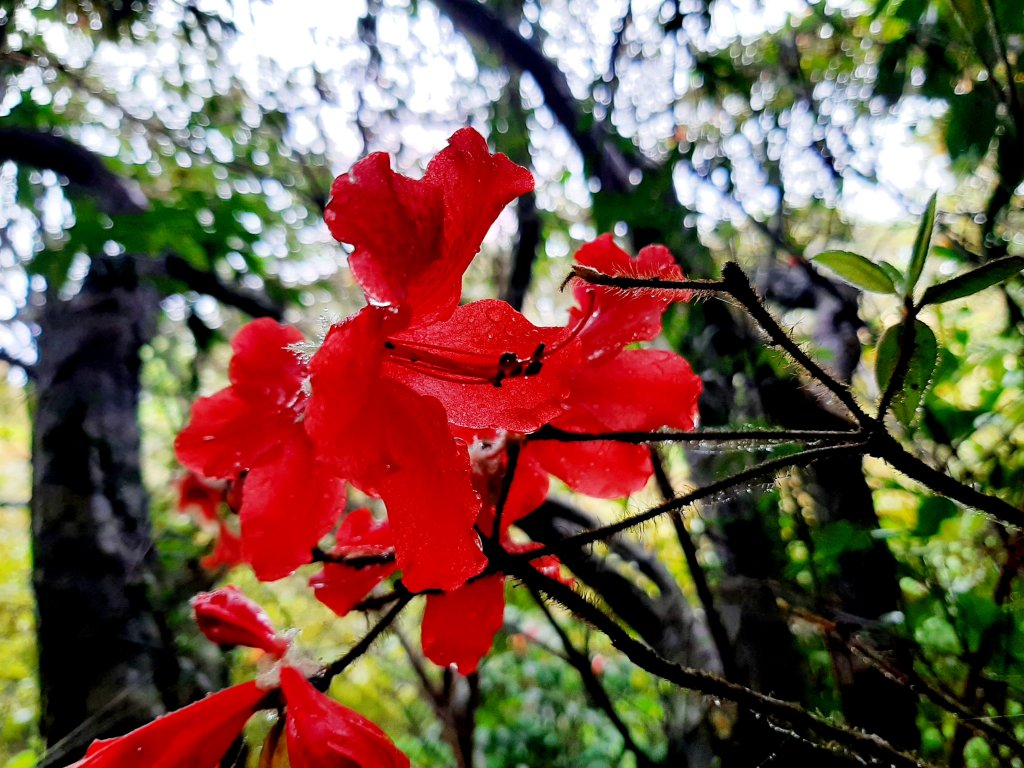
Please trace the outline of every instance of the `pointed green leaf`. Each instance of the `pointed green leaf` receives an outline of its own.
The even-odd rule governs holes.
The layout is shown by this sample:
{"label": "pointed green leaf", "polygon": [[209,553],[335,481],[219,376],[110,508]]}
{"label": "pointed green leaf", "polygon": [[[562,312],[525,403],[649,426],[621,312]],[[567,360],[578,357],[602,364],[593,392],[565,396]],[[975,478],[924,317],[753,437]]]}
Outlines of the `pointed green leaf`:
{"label": "pointed green leaf", "polygon": [[910,262],[907,272],[907,280],[906,289],[907,295],[911,295],[920,277],[927,257],[935,219],[936,211],[937,193],[934,193],[928,202],[915,238]]}
{"label": "pointed green leaf", "polygon": [[1011,256],[994,260],[966,273],[930,287],[924,292],[922,304],[937,304],[969,296],[1014,276],[1024,269],[1024,256]]}
{"label": "pointed green leaf", "polygon": [[878,267],[882,269],[890,279],[894,286],[899,286],[903,280],[903,274],[895,266],[888,262],[883,260],[878,263]]}
{"label": "pointed green leaf", "polygon": [[896,288],[892,280],[884,269],[862,256],[851,252],[838,250],[831,250],[820,253],[812,260],[829,268],[845,281],[863,290],[879,293],[890,294],[897,294]]}
{"label": "pointed green leaf", "polygon": [[[914,328],[913,349],[910,353],[909,364],[900,389],[892,400],[892,411],[901,423],[909,427],[923,398],[938,358],[938,344],[933,332],[925,323],[915,319]],[[901,355],[901,340],[904,324],[900,323],[887,329],[878,343],[876,358],[876,376],[879,388],[883,392],[887,389]]]}

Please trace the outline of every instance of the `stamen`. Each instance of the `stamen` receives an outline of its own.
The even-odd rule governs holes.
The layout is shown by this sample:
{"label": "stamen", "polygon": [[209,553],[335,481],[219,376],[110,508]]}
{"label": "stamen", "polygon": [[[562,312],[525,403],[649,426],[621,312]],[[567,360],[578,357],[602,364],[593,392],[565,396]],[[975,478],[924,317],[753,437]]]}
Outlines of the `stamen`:
{"label": "stamen", "polygon": [[544,341],[539,343],[530,357],[524,357],[513,351],[503,352],[495,363],[494,358],[482,353],[459,350],[423,342],[386,340],[384,346],[388,353],[388,358],[395,363],[443,380],[466,384],[488,383],[496,387],[501,387],[504,380],[537,376],[542,372],[545,359],[556,354],[574,341],[595,315],[595,303],[593,292],[588,292],[588,305],[584,310],[584,314],[566,337],[549,349]]}

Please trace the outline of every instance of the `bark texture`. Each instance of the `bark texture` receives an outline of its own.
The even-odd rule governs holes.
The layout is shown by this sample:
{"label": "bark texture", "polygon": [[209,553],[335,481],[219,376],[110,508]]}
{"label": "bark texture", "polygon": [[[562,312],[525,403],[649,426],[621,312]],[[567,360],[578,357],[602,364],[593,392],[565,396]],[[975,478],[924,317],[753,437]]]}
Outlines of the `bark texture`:
{"label": "bark texture", "polygon": [[68,302],[51,297],[42,312],[36,387],[37,408],[33,446],[33,478],[32,518],[35,586],[38,616],[39,670],[43,698],[41,732],[52,750],[42,765],[64,765],[78,757],[92,739],[121,734],[148,721],[178,703],[174,693],[178,669],[173,643],[168,639],[150,596],[155,577],[155,560],[148,511],[148,498],[142,483],[138,422],[140,349],[150,337],[158,308],[156,292],[138,282],[132,259],[96,261],[81,292]]}

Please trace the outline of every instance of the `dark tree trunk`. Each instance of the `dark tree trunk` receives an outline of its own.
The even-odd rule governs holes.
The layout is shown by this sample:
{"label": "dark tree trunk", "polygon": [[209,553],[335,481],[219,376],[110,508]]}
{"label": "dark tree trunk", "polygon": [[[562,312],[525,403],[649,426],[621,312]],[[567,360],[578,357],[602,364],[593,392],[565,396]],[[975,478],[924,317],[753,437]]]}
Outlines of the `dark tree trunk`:
{"label": "dark tree trunk", "polygon": [[35,586],[38,615],[39,669],[43,699],[41,731],[51,750],[43,765],[64,765],[78,758],[92,739],[122,734],[179,704],[175,691],[179,670],[173,646],[151,599],[156,570],[147,499],[140,471],[140,440],[138,424],[140,349],[150,338],[158,308],[156,292],[138,282],[133,259],[96,260],[81,292],[68,302],[51,296],[42,313],[36,386],[37,398],[33,452],[32,518]]}

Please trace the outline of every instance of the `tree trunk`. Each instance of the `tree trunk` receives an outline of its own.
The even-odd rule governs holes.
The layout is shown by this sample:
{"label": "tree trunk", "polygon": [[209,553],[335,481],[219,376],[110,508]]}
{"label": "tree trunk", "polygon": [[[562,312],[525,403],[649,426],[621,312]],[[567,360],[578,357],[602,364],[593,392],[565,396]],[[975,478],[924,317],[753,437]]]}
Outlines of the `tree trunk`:
{"label": "tree trunk", "polygon": [[159,303],[155,291],[139,283],[133,259],[97,259],[79,295],[65,302],[52,295],[41,313],[33,458],[32,520],[42,708],[41,733],[51,748],[43,766],[65,765],[79,757],[94,738],[119,735],[179,704],[175,691],[178,669],[174,647],[150,598],[156,570],[146,491],[142,485],[138,423],[140,349],[151,336]]}

